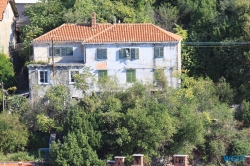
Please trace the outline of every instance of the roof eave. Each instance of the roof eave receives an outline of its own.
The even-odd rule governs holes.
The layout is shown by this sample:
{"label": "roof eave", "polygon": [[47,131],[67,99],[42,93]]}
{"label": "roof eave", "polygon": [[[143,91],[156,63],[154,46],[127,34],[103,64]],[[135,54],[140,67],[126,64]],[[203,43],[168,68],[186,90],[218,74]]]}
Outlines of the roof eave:
{"label": "roof eave", "polygon": [[16,5],[15,4],[15,0],[9,0],[11,7],[13,11],[15,17],[19,17],[18,11]]}

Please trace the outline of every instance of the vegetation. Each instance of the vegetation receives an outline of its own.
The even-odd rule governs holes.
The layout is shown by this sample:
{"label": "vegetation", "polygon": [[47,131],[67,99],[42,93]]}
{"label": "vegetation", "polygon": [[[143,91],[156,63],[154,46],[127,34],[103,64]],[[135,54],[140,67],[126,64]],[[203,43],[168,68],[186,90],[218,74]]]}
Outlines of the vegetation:
{"label": "vegetation", "polygon": [[[78,80],[76,87],[84,91],[84,98],[77,102],[69,98],[68,88],[60,85],[47,90],[45,97],[37,100],[31,106],[28,101],[21,97],[14,96],[10,98],[9,113],[1,113],[1,127],[0,132],[5,133],[11,132],[7,141],[0,133],[1,145],[0,152],[4,154],[11,152],[36,150],[41,147],[48,147],[49,133],[57,133],[57,140],[51,145],[51,165],[104,165],[105,160],[110,159],[116,155],[125,155],[129,161],[132,153],[143,153],[148,161],[152,164],[173,154],[189,154],[191,160],[208,165],[229,165],[222,161],[222,155],[243,155],[248,153],[250,137],[249,127],[250,107],[249,73],[250,67],[250,51],[248,45],[236,45],[240,42],[247,42],[250,38],[250,0],[106,0],[56,0],[42,1],[26,8],[25,14],[31,18],[31,24],[21,28],[23,42],[26,46],[21,55],[27,61],[32,53],[30,49],[30,42],[36,37],[51,30],[63,23],[90,23],[92,11],[97,13],[97,21],[113,23],[119,20],[123,23],[131,23],[152,22],[169,31],[174,32],[182,36],[184,42],[197,42],[196,46],[182,44],[182,62],[183,74],[179,76],[182,81],[180,88],[176,89],[167,86],[167,78],[163,77],[161,70],[156,69],[156,76],[155,85],[145,85],[138,83],[127,89],[122,89],[115,78],[105,78],[97,83],[85,69],[84,74],[74,76]],[[0,54],[0,78],[6,85],[11,83],[14,75],[11,63],[5,55]],[[101,94],[89,93],[94,82],[102,89]],[[214,45],[214,42],[229,42],[233,45]],[[157,85],[158,91],[151,93],[146,89],[151,89]],[[229,107],[234,104],[241,104],[237,110]],[[18,142],[11,137],[19,135]],[[201,46],[199,42],[207,42],[207,45]],[[26,152],[21,152],[19,156],[26,156]],[[40,64],[45,64],[48,62],[36,62]]]}

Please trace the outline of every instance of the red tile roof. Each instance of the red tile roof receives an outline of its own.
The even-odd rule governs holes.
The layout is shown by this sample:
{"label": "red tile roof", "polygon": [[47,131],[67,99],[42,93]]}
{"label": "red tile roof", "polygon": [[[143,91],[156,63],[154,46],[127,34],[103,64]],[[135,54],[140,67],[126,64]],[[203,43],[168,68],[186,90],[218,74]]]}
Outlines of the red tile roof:
{"label": "red tile roof", "polygon": [[0,0],[0,21],[3,20],[4,12],[7,6],[8,2],[8,0]]}
{"label": "red tile roof", "polygon": [[63,42],[70,41],[80,41],[86,43],[109,43],[118,42],[116,43],[125,42],[162,42],[177,41],[181,40],[181,36],[174,34],[163,29],[157,26],[150,23],[146,24],[139,23],[141,24],[97,24],[96,30],[92,28],[91,25],[75,24],[64,24],[45,34],[33,40],[34,43],[39,42],[51,41],[52,35],[54,41],[59,41]]}

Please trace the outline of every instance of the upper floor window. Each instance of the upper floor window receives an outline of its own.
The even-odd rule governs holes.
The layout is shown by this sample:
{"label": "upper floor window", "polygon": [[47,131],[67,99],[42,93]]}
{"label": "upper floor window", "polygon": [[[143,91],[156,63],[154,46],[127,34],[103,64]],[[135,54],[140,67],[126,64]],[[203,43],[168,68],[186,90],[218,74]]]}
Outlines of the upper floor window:
{"label": "upper floor window", "polygon": [[119,50],[119,58],[122,59],[126,58],[129,59],[139,59],[139,48],[123,48]]}
{"label": "upper floor window", "polygon": [[48,84],[49,82],[49,71],[47,70],[40,70],[39,73],[39,84]]}
{"label": "upper floor window", "polygon": [[70,84],[74,84],[76,81],[75,77],[78,75],[79,75],[79,71],[77,70],[70,70],[69,73],[69,82]]}
{"label": "upper floor window", "polygon": [[126,80],[128,83],[132,83],[136,81],[136,70],[127,70],[126,73]]}
{"label": "upper floor window", "polygon": [[107,59],[107,48],[97,48],[97,59]]}
{"label": "upper floor window", "polygon": [[163,58],[164,56],[164,47],[155,47],[154,50],[154,57],[157,58]]}
{"label": "upper floor window", "polygon": [[[73,47],[54,47],[54,56],[73,56]],[[50,47],[50,56],[52,56],[52,47]]]}

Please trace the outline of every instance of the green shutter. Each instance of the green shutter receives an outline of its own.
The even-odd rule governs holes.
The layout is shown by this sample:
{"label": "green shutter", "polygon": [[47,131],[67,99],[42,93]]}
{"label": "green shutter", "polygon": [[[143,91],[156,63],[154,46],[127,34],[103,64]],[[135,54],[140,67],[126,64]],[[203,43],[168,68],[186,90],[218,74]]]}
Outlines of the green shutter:
{"label": "green shutter", "polygon": [[135,59],[139,59],[139,48],[135,48],[134,51],[135,49]]}
{"label": "green shutter", "polygon": [[119,50],[119,59],[124,59],[126,54],[125,52],[125,48],[123,48]]}
{"label": "green shutter", "polygon": [[136,81],[136,71],[134,70],[127,70],[126,72],[127,82],[131,83]]}
{"label": "green shutter", "polygon": [[107,70],[99,70],[98,73],[98,81],[100,81],[104,78],[107,77]]}
{"label": "green shutter", "polygon": [[156,59],[159,55],[159,51],[158,47],[155,47],[154,50],[154,55]]}
{"label": "green shutter", "polygon": [[164,57],[164,48],[162,47],[158,48],[160,49],[160,54],[159,55],[160,57]]}
{"label": "green shutter", "polygon": [[107,49],[105,48],[97,48],[97,59],[107,59]]}
{"label": "green shutter", "polygon": [[155,58],[159,58],[164,57],[164,47],[155,47],[154,50],[154,54]]}

